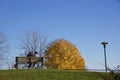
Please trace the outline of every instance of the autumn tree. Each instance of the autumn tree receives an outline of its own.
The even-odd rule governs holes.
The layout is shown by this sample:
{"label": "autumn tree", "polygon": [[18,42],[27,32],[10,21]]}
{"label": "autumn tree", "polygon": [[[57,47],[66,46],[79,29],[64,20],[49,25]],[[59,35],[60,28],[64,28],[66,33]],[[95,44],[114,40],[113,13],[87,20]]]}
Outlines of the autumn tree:
{"label": "autumn tree", "polygon": [[53,41],[49,46],[45,52],[45,66],[48,68],[63,69],[84,69],[85,64],[84,61],[84,60],[80,54],[79,50],[72,44],[66,40],[62,39],[58,39],[58,40]]}
{"label": "autumn tree", "polygon": [[19,37],[20,42],[21,42],[19,46],[19,48],[24,50],[26,56],[29,52],[33,52],[31,53],[35,54],[33,53],[38,52],[39,56],[43,55],[44,52],[47,46],[47,36],[41,34],[37,32],[26,32],[24,33],[20,36]]}
{"label": "autumn tree", "polygon": [[5,53],[9,52],[8,51],[8,45],[9,47],[8,42],[6,36],[2,33],[0,33],[0,62],[4,62],[1,60],[4,60],[5,57]]}

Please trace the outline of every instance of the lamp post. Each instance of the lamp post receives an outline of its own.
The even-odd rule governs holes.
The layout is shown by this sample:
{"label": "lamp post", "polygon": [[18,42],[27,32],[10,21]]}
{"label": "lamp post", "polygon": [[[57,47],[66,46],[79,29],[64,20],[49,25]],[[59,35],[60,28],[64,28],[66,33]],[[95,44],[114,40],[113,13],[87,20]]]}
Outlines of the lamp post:
{"label": "lamp post", "polygon": [[105,70],[107,73],[107,65],[106,52],[106,45],[109,43],[105,41],[104,40],[101,44],[103,45],[104,51],[105,63]]}

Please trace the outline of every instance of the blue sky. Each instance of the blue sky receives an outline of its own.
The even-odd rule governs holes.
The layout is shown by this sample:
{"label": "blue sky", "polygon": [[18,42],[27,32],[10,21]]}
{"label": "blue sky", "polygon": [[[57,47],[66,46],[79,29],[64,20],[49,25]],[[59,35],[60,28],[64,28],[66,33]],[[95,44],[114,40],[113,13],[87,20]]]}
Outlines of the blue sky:
{"label": "blue sky", "polygon": [[104,65],[104,59],[103,48],[101,44],[102,41],[106,41],[110,44],[107,45],[107,62],[109,67],[112,68],[116,66],[116,65],[120,65],[120,57],[119,59],[120,53],[120,49],[119,51],[120,45],[120,35],[119,37],[120,31],[120,4],[119,0],[0,0],[0,32],[2,32],[6,34],[11,47],[10,48],[10,52],[9,54],[12,58],[19,55],[22,51],[17,48],[19,46],[19,42],[18,38],[20,34],[24,33],[26,31],[36,31],[49,36],[49,40],[51,41],[59,38],[63,38],[69,41],[75,45],[79,50],[81,54],[85,60],[87,68],[92,69],[97,69],[102,68],[103,70],[104,66],[100,64],[103,63]]}

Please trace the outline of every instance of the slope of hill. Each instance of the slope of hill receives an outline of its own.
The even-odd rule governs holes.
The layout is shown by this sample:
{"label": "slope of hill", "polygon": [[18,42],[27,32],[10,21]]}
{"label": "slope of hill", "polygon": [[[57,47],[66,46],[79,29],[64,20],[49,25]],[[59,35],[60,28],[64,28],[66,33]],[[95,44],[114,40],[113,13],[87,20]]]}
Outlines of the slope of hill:
{"label": "slope of hill", "polygon": [[88,72],[77,70],[59,70],[43,69],[32,69],[28,70],[0,70],[0,80],[101,80],[102,78],[105,74],[106,73],[94,72]]}

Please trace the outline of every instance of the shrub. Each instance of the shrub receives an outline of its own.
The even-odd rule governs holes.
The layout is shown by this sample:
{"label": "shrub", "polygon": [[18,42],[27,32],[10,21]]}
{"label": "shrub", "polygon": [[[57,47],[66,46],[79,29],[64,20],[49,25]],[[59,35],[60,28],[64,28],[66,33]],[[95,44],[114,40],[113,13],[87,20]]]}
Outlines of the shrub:
{"label": "shrub", "polygon": [[105,77],[104,75],[103,80],[120,80],[120,74],[119,73],[115,73],[112,71],[114,70],[110,71],[110,73],[108,73]]}

